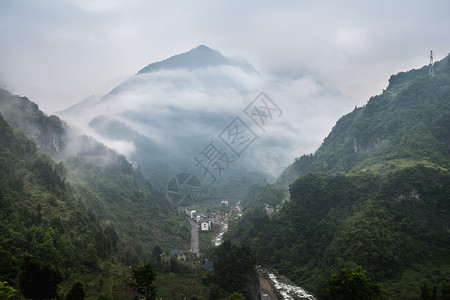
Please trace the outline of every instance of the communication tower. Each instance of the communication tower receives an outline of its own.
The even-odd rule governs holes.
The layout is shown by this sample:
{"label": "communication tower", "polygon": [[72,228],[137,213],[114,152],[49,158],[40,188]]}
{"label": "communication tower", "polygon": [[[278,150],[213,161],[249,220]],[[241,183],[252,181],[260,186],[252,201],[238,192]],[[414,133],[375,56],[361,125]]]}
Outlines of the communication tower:
{"label": "communication tower", "polygon": [[430,56],[429,71],[429,75],[430,77],[434,77],[434,68],[433,55],[433,51],[430,51]]}

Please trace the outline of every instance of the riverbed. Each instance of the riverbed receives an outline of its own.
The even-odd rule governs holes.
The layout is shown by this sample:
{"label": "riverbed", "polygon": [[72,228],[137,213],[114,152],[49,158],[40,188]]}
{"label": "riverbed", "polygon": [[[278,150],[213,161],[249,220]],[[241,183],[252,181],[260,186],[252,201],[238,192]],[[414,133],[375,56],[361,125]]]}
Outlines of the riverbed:
{"label": "riverbed", "polygon": [[270,271],[259,266],[258,267],[258,271],[263,274],[263,276],[267,277],[270,282],[272,286],[279,294],[283,300],[297,300],[301,299],[316,300],[314,296],[301,287],[296,285],[286,277],[282,275],[277,274],[276,271]]}
{"label": "riverbed", "polygon": [[[316,298],[301,287],[296,285],[286,277],[278,274],[276,271],[270,271],[259,266],[258,265],[258,270],[262,275],[268,279],[272,288],[276,290],[279,295],[277,296],[282,298],[284,300],[299,300],[301,299],[316,300]],[[215,236],[213,241],[215,246],[220,246],[223,241],[223,237],[224,233],[228,231],[228,220],[221,221],[219,233]]]}

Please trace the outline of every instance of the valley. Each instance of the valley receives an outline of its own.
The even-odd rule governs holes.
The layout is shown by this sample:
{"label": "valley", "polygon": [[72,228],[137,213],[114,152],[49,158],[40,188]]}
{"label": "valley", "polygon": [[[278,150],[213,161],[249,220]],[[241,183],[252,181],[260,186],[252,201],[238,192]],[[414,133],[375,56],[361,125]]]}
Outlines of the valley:
{"label": "valley", "polygon": [[[450,186],[450,57],[435,62],[432,77],[427,66],[391,75],[387,89],[369,99],[366,105],[342,112],[324,104],[331,98],[338,102],[344,99],[308,77],[268,82],[248,63],[229,58],[205,46],[198,46],[192,50],[149,65],[103,96],[91,98],[58,113],[59,117],[47,115],[30,99],[0,89],[0,217],[0,281],[13,290],[10,298],[67,298],[78,289],[83,290],[85,299],[131,299],[135,298],[256,300],[263,299],[340,299],[338,295],[348,288],[353,294],[343,299],[414,299],[433,291],[445,296],[450,284]],[[309,154],[301,145],[314,119],[307,111],[315,111],[337,120],[319,147]],[[311,84],[317,92],[293,102],[285,88]],[[151,280],[144,289],[137,283],[143,269]],[[301,122],[295,105],[300,105],[306,111]],[[40,289],[35,284],[35,278],[47,278]],[[356,290],[343,284],[356,285]]]}

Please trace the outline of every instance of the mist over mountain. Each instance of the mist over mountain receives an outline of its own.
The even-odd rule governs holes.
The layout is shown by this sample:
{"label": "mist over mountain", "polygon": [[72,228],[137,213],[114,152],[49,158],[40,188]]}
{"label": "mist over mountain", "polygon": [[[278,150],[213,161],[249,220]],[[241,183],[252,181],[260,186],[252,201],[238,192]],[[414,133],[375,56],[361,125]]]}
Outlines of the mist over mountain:
{"label": "mist over mountain", "polygon": [[[247,180],[274,179],[290,161],[300,154],[312,151],[320,142],[335,119],[351,107],[347,99],[338,92],[323,85],[310,76],[302,76],[266,79],[244,60],[227,58],[217,51],[202,45],[185,53],[173,56],[165,60],[149,64],[103,97],[87,99],[59,113],[60,117],[122,153],[141,168],[158,187],[164,188],[171,176],[181,172],[192,172],[205,181],[214,181],[222,178],[235,179],[238,183]],[[222,154],[226,154],[228,162],[220,172],[212,170],[212,175],[198,164],[196,160],[210,143]],[[233,149],[227,141],[231,129],[250,134],[251,143],[244,151]],[[258,98],[262,91],[265,96],[266,108]],[[260,115],[250,110],[259,107]],[[237,118],[239,123],[232,123]],[[244,126],[240,129],[235,125]]]}
{"label": "mist over mountain", "polygon": [[[79,201],[81,206],[95,214],[102,225],[112,225],[118,230],[123,248],[118,252],[121,260],[128,260],[131,256],[135,260],[147,257],[151,246],[157,243],[162,246],[167,243],[167,248],[179,245],[177,236],[172,240],[160,240],[160,236],[170,224],[164,224],[174,212],[162,193],[155,188],[124,156],[109,148],[90,137],[83,135],[80,131],[70,127],[56,116],[48,116],[40,110],[36,104],[25,97],[12,96],[8,91],[0,90],[0,114],[10,125],[14,129],[21,132],[35,143],[42,153],[48,153],[54,161],[45,156],[51,175],[64,182],[68,194]],[[138,222],[145,231],[138,239],[130,237],[135,235],[134,227]],[[124,221],[126,215],[131,219],[136,218],[135,222]],[[49,214],[58,215],[58,211],[49,210]],[[142,252],[136,250],[135,246],[145,248]],[[43,207],[46,196],[39,200]]]}

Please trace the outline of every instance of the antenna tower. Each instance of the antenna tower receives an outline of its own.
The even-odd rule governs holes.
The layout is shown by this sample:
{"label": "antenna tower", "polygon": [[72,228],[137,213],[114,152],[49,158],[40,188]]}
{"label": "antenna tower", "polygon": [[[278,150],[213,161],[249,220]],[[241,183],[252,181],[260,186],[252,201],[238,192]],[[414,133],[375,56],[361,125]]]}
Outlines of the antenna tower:
{"label": "antenna tower", "polygon": [[430,77],[434,77],[434,66],[433,55],[433,51],[430,51],[430,56],[429,71],[429,75]]}

